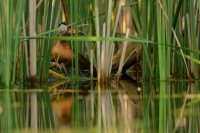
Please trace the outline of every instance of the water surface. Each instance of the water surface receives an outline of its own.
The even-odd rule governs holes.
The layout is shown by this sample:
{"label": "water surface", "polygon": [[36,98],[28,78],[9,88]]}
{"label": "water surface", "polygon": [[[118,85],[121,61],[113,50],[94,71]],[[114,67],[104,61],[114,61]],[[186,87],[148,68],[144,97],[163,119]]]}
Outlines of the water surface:
{"label": "water surface", "polygon": [[0,91],[0,125],[1,132],[23,132],[21,131],[28,132],[70,132],[99,132],[124,133],[147,132],[198,132],[200,124],[199,119],[199,103],[200,99],[198,82],[194,83],[182,82],[183,81],[169,82],[157,82],[137,84],[130,80],[123,80],[118,83],[112,82],[108,84],[100,84],[87,82],[76,84],[60,82],[56,84],[39,84],[32,88],[28,88],[20,85],[7,89],[3,88]]}

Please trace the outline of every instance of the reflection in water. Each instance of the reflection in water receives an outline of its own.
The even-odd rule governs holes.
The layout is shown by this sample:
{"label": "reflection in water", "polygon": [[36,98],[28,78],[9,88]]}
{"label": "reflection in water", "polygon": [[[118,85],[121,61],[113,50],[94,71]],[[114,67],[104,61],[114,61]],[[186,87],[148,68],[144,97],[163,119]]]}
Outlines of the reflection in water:
{"label": "reflection in water", "polygon": [[22,132],[22,131],[27,132],[31,131],[34,132],[109,132],[123,133],[142,132],[161,132],[165,131],[174,132],[198,132],[199,120],[199,96],[198,83],[188,85],[188,82],[173,82],[169,84],[168,83],[154,82],[151,86],[147,83],[143,83],[142,91],[138,90],[137,85],[128,80],[123,80],[119,83],[101,84],[84,84],[84,86],[74,85],[63,85],[63,87],[56,87],[49,89],[47,85],[36,86],[37,89],[24,89],[20,86],[9,91],[2,89],[0,92],[0,132],[11,132],[11,130]]}
{"label": "reflection in water", "polygon": [[58,129],[61,128],[68,129],[72,127],[77,130],[86,126],[89,130],[97,132],[132,132],[135,128],[137,124],[134,124],[134,122],[138,122],[141,116],[141,110],[140,93],[138,93],[136,84],[131,81],[121,81],[121,83],[102,84],[90,85],[87,89],[81,86],[77,90],[75,86],[73,90],[68,88],[58,89],[53,89],[52,102],[52,107],[55,115],[55,121]]}
{"label": "reflection in water", "polygon": [[60,125],[64,125],[64,124],[68,125],[68,123],[70,120],[71,111],[72,105],[72,98],[71,96],[67,96],[63,98],[58,100],[59,101],[52,101],[51,105],[52,105],[53,110],[54,114],[54,118],[56,119],[54,119],[57,124],[57,126]]}
{"label": "reflection in water", "polygon": [[31,118],[31,128],[36,131],[37,131],[38,120],[37,119],[38,114],[37,113],[38,108],[37,101],[37,92],[31,92],[30,95],[30,99],[31,103],[30,101],[31,105],[30,103]]}

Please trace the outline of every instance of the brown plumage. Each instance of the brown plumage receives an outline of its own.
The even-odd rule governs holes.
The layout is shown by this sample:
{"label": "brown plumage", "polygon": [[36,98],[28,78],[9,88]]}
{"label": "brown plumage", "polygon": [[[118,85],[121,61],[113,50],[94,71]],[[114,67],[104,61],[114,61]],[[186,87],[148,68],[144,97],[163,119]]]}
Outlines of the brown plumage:
{"label": "brown plumage", "polygon": [[53,53],[51,53],[54,60],[57,60],[58,58],[58,62],[61,63],[63,62],[65,65],[70,65],[71,61],[73,57],[73,52],[71,50],[69,45],[67,41],[62,41],[58,40],[55,46],[53,47],[52,52]]}
{"label": "brown plumage", "polygon": [[[68,41],[64,41],[58,40],[53,48],[51,53],[53,58],[52,61],[58,61],[59,64],[64,63],[65,67],[67,68],[71,68],[72,59],[74,63],[75,61],[75,57],[73,52],[70,48],[69,43]],[[79,71],[81,71],[86,75],[84,76],[89,76],[90,68],[90,63],[83,55],[79,54],[78,63],[79,63],[78,68],[79,66]],[[61,23],[63,28],[59,33],[59,36],[68,36],[75,33],[74,29],[69,29],[64,27],[63,24],[64,23]],[[83,35],[83,33],[79,31],[78,32],[79,35]],[[97,72],[94,72],[94,76],[95,74]]]}
{"label": "brown plumage", "polygon": [[[64,64],[66,69],[71,70],[72,63],[72,59],[73,61],[75,63],[75,56],[73,52],[70,48],[68,41],[61,41],[59,40],[53,48],[52,51],[52,57],[53,57],[52,61],[54,62],[58,61],[59,64],[63,63]],[[83,55],[79,54],[78,55],[78,64],[79,74],[81,75],[88,76],[89,78],[90,74],[90,63]],[[93,73],[94,76],[96,76],[96,72],[95,68],[93,68],[94,72]],[[74,64],[74,66],[76,65]],[[70,71],[69,73],[71,73]]]}

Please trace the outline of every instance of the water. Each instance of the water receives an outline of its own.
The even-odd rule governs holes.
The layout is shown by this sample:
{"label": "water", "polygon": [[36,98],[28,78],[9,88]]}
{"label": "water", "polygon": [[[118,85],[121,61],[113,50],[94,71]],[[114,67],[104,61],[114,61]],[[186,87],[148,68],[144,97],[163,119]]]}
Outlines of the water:
{"label": "water", "polygon": [[200,99],[198,82],[194,83],[182,82],[183,81],[169,82],[162,82],[142,83],[141,87],[129,80],[123,80],[119,83],[113,82],[109,84],[95,84],[85,83],[73,85],[69,84],[63,84],[63,81],[57,84],[61,86],[53,85],[41,84],[29,89],[23,86],[14,86],[8,92],[5,88],[0,90],[0,129],[1,133],[14,132],[58,132],[62,133],[69,132],[82,132],[80,133],[89,132],[124,133],[147,132],[199,132],[199,103]]}

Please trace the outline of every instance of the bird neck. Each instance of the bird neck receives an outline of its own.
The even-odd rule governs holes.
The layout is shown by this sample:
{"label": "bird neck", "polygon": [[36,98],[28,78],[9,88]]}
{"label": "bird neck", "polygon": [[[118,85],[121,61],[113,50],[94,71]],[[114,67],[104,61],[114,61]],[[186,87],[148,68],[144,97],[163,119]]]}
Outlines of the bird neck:
{"label": "bird neck", "polygon": [[56,44],[59,44],[60,46],[65,48],[66,49],[70,49],[69,42],[67,41],[60,41],[59,39],[60,42]]}

